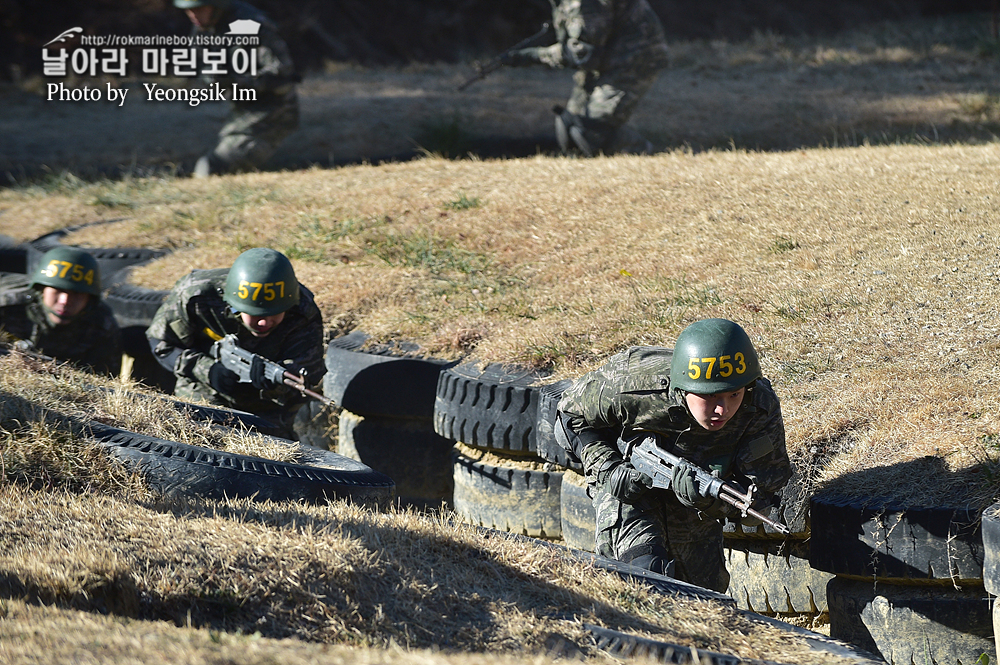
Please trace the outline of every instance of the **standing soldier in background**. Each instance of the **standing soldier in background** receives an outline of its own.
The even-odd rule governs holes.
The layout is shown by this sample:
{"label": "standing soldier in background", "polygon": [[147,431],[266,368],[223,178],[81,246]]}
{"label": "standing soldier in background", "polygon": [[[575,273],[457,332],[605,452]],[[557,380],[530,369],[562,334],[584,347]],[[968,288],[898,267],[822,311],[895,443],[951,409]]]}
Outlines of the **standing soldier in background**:
{"label": "standing soldier in background", "polygon": [[555,68],[570,67],[575,69],[573,91],[565,109],[556,106],[556,135],[563,152],[568,153],[575,148],[587,156],[617,153],[647,154],[652,152],[652,144],[626,123],[641,99],[652,85],[659,71],[667,65],[667,46],[662,25],[647,0],[550,0],[557,43],[547,47],[528,47],[506,54],[502,63],[512,66],[542,64]]}
{"label": "standing soldier in background", "polygon": [[734,480],[745,486],[752,482],[761,491],[752,508],[760,510],[772,505],[773,495],[785,485],[792,472],[785,446],[785,434],[779,402],[768,380],[761,375],[757,353],[742,327],[725,319],[707,319],[691,324],[679,336],[674,350],[661,347],[634,347],[611,358],[605,365],[577,380],[564,394],[559,404],[559,420],[577,456],[583,461],[590,495],[596,508],[596,549],[599,554],[721,592],[728,590],[729,576],[724,563],[722,518],[741,519],[746,525],[759,525],[757,518],[741,517],[736,509],[707,493],[707,488],[698,484],[689,463],[675,466],[669,489],[653,489],[651,477],[636,470],[628,460],[628,443],[642,433],[656,433],[659,447],[726,480]]}
{"label": "standing soldier in background", "polygon": [[[259,24],[257,47],[229,46],[226,50],[225,75],[214,77],[231,95],[233,82],[243,89],[252,89],[256,94],[256,101],[233,100],[233,107],[228,119],[220,131],[218,144],[212,151],[198,160],[194,172],[195,177],[205,177],[210,174],[245,171],[260,167],[277,149],[280,143],[299,126],[299,110],[295,84],[301,79],[296,73],[286,44],[277,33],[276,27],[264,13],[241,0],[173,0],[174,6],[184,10],[194,27],[194,33],[227,34],[234,21],[252,21]],[[233,70],[233,52],[240,48],[256,51],[256,76],[247,71],[240,75]],[[214,47],[202,47],[203,52]]]}
{"label": "standing soldier in background", "polygon": [[272,249],[254,248],[242,253],[229,269],[194,270],[177,282],[155,315],[146,333],[153,353],[159,363],[176,376],[175,394],[185,399],[200,399],[212,404],[251,412],[277,425],[285,438],[295,438],[292,426],[296,413],[308,398],[289,386],[272,384],[262,377],[252,383],[239,383],[238,376],[212,355],[212,346],[228,334],[236,334],[241,348],[282,365],[290,372],[305,376],[307,387],[314,388],[325,373],[322,342],[322,317],[310,291],[298,283],[292,265],[284,255]]}
{"label": "standing soldier in background", "polygon": [[0,329],[14,337],[16,347],[65,361],[95,372],[116,376],[121,370],[122,348],[120,331],[110,308],[101,301],[101,278],[97,261],[86,251],[71,247],[59,247],[44,253],[28,284],[0,292]]}

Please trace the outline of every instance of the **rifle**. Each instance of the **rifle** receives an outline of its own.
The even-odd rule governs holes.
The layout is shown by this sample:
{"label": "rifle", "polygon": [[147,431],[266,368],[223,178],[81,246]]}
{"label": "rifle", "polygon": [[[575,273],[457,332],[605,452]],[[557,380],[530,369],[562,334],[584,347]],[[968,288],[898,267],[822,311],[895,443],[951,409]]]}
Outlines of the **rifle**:
{"label": "rifle", "polygon": [[550,23],[545,22],[537,33],[517,43],[485,63],[486,64],[475,63],[476,74],[462,83],[456,90],[462,91],[473,83],[482,79],[503,66],[506,57],[516,51],[530,46],[547,34],[550,28]]}
{"label": "rifle", "polygon": [[790,534],[789,528],[785,525],[770,519],[751,507],[753,496],[757,489],[753,483],[745,493],[739,486],[712,475],[707,471],[657,446],[655,436],[649,436],[632,449],[629,460],[635,468],[651,477],[655,488],[670,489],[674,466],[685,462],[695,469],[696,481],[701,489],[707,485],[707,492],[702,492],[723,501],[740,510],[742,516],[752,515],[782,534]]}
{"label": "rifle", "polygon": [[239,346],[237,335],[229,334],[213,344],[210,355],[238,376],[239,383],[254,383],[254,378],[267,380],[276,385],[287,385],[307,396],[318,400],[327,405],[336,406],[332,400],[306,387],[304,373],[297,375],[286,370],[283,366],[244,349]]}

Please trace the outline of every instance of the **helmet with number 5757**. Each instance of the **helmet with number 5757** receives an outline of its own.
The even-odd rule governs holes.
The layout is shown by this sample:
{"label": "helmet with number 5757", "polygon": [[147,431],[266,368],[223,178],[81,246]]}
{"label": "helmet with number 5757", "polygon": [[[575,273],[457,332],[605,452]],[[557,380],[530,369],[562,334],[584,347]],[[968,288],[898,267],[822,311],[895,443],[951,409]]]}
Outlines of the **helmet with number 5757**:
{"label": "helmet with number 5757", "polygon": [[275,250],[267,248],[253,248],[242,253],[234,262],[228,273],[224,289],[224,299],[234,311],[255,316],[272,316],[288,310],[299,303],[299,285],[292,266],[287,257]]}
{"label": "helmet with number 5757", "polygon": [[732,321],[724,319],[705,319],[691,324],[681,332],[676,342],[671,364],[670,383],[672,389],[705,395],[737,390],[749,385],[762,376],[757,353],[744,329]]}
{"label": "helmet with number 5757", "polygon": [[101,293],[101,283],[99,267],[95,258],[84,250],[76,247],[62,246],[50,250],[41,257],[33,273],[31,287],[48,286],[64,291],[71,291],[83,293],[99,298]]}

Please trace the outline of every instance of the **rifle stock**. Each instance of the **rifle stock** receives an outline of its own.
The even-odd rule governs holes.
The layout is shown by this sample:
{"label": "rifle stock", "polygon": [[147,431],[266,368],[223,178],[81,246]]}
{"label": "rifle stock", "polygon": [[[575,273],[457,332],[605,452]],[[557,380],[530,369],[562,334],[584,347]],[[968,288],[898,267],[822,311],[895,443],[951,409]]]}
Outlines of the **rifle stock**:
{"label": "rifle stock", "polygon": [[790,534],[788,527],[765,516],[751,507],[756,486],[751,484],[750,488],[745,492],[738,486],[713,475],[700,467],[657,446],[655,436],[648,436],[632,449],[629,460],[635,468],[651,477],[655,488],[670,489],[674,467],[683,462],[695,469],[697,483],[704,493],[736,507],[744,517],[750,515],[760,520],[781,534]]}

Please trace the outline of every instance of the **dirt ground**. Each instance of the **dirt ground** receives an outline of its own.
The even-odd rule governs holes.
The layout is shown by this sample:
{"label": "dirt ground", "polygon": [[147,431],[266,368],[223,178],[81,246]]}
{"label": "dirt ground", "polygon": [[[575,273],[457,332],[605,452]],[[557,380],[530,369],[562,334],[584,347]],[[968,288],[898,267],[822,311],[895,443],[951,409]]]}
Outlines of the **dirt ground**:
{"label": "dirt ground", "polygon": [[[865,143],[990,141],[1000,132],[1000,61],[975,40],[986,28],[981,16],[905,24],[882,24],[839,37],[792,42],[773,35],[759,35],[744,43],[690,42],[671,44],[671,66],[663,71],[632,119],[659,149],[728,147],[775,150]],[[569,72],[540,69],[502,70],[459,93],[457,86],[474,71],[470,65],[430,65],[373,69],[328,63],[326,71],[310,74],[300,86],[301,125],[266,166],[271,170],[407,159],[427,150],[457,157],[472,152],[482,157],[520,156],[556,150],[550,108],[566,100],[572,85]],[[0,89],[0,170],[9,182],[65,170],[84,176],[142,174],[157,169],[186,171],[211,145],[228,111],[226,103],[203,103],[194,109],[183,102],[148,102],[141,81],[121,82],[129,90],[126,103],[46,101],[46,85],[55,81],[38,78]],[[67,83],[104,87],[107,83],[92,79]],[[181,82],[159,81],[166,88]]]}

